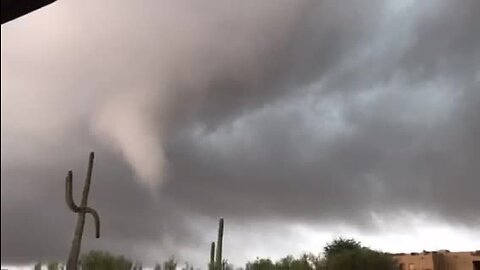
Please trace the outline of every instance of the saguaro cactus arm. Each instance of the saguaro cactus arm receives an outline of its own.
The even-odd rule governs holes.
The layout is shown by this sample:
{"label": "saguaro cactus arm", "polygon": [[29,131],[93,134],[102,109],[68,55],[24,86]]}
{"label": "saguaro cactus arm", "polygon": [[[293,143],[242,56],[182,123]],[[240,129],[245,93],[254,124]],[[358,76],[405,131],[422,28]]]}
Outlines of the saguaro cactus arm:
{"label": "saguaro cactus arm", "polygon": [[89,193],[91,180],[93,167],[94,156],[94,152],[91,152],[89,156],[89,160],[88,165],[86,178],[84,187],[82,195],[81,205],[79,206],[83,207],[86,207],[87,203],[88,195]]}
{"label": "saguaro cactus arm", "polygon": [[87,213],[91,214],[94,219],[96,235],[96,238],[99,238],[100,236],[100,221],[99,216],[97,212],[97,211],[92,208],[88,207],[86,207],[82,210],[86,213]]}
{"label": "saguaro cactus arm", "polygon": [[72,177],[73,179],[72,172],[73,171],[69,171],[67,176],[66,179],[66,187],[65,196],[67,205],[73,212],[77,213],[80,209],[75,203],[73,199],[72,182]]}

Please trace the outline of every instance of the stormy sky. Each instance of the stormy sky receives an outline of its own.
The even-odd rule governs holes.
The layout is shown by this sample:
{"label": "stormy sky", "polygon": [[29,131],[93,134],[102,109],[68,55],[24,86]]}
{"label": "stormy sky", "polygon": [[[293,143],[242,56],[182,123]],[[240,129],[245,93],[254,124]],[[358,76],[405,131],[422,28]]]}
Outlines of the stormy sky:
{"label": "stormy sky", "polygon": [[112,0],[82,1],[62,0],[1,27],[1,263],[25,263],[41,260],[63,260],[68,254],[75,218],[64,203],[64,179],[69,168],[74,172],[74,191],[78,202],[89,151],[95,151],[96,156],[89,204],[99,211],[102,223],[102,239],[95,239],[92,221],[87,219],[83,250],[104,249],[150,263],[168,258],[172,254],[204,268],[220,215],[226,219],[225,257],[238,264],[258,256],[278,256],[305,251],[317,252],[334,235],[353,235],[375,248],[393,251],[445,248],[470,249],[480,248],[480,15],[480,0],[378,1],[374,0],[178,1],[140,1]]}

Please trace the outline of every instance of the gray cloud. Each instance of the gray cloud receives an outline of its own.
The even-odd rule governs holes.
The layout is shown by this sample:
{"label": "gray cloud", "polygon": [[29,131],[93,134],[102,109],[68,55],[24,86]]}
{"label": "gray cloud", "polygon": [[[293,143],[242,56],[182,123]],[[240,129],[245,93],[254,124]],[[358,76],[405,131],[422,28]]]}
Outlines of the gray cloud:
{"label": "gray cloud", "polygon": [[[366,231],[376,229],[371,213],[387,216],[398,212],[425,213],[446,223],[478,229],[480,225],[478,202],[480,116],[480,34],[477,30],[479,1],[430,1],[402,5],[395,1],[356,1],[340,4],[336,1],[287,1],[239,3],[214,1],[207,4],[148,1],[141,3],[105,0],[92,5],[82,2],[61,1],[50,7],[2,27],[2,262],[22,262],[41,259],[61,259],[66,256],[75,218],[63,204],[63,177],[68,169],[74,169],[74,180],[82,180],[87,152],[94,148],[97,154],[91,202],[101,213],[103,237],[99,240],[86,239],[84,248],[104,248],[150,262],[173,253],[183,253],[184,259],[201,261],[208,249],[209,224],[222,215],[237,226],[266,221],[280,224],[301,223],[327,227],[346,223]],[[87,237],[93,234],[91,224],[87,224]],[[82,181],[76,181],[75,191],[80,191]]]}

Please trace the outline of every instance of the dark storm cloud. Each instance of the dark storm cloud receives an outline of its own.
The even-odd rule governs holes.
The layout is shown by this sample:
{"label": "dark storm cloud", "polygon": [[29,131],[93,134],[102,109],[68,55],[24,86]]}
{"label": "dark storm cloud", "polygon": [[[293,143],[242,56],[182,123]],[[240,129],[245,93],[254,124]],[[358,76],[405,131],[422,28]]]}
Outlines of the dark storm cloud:
{"label": "dark storm cloud", "polygon": [[[316,69],[320,83],[313,87],[313,97],[325,102],[312,102],[321,107],[330,99],[340,114],[338,121],[344,126],[327,142],[318,139],[329,132],[324,129],[337,129],[327,125],[331,111],[318,112],[312,117],[305,115],[313,108],[290,110],[282,108],[295,101],[295,97],[256,111],[260,116],[251,116],[252,112],[213,131],[204,128],[199,124],[195,135],[190,134],[193,128],[185,131],[186,135],[175,137],[169,148],[172,176],[165,188],[171,193],[189,197],[184,203],[188,206],[215,215],[232,212],[234,216],[275,216],[335,219],[368,223],[370,211],[388,212],[403,209],[437,214],[451,222],[479,225],[477,201],[474,194],[478,188],[478,131],[479,121],[473,115],[480,115],[479,98],[479,62],[480,34],[477,27],[479,20],[475,14],[480,8],[477,1],[466,1],[461,4],[445,3],[427,4],[423,17],[399,18],[403,20],[411,19],[411,31],[399,37],[413,40],[400,50],[391,42],[391,59],[387,49],[380,59],[375,54],[329,77],[329,70]],[[361,45],[351,46],[349,50],[376,44],[357,38]],[[303,93],[298,85],[290,86],[293,92]],[[309,106],[311,102],[298,102],[298,107]],[[395,32],[381,39],[396,39]],[[335,66],[342,58],[336,54],[337,60],[328,65]],[[219,194],[215,199],[209,196],[212,192]],[[303,59],[307,67],[312,59]],[[335,51],[326,50],[325,55]]]}
{"label": "dark storm cloud", "polygon": [[427,1],[403,6],[397,2],[367,1],[287,1],[240,3],[217,1],[205,4],[150,1],[140,5],[122,1],[101,1],[95,5],[60,1],[48,10],[2,27],[2,262],[22,262],[41,259],[61,259],[66,257],[75,219],[64,205],[63,178],[68,169],[74,169],[75,192],[80,192],[87,152],[94,148],[97,154],[91,202],[102,216],[102,238],[94,241],[90,221],[86,225],[87,235],[84,248],[104,248],[148,261],[189,249],[205,249],[202,218],[209,220],[222,216],[238,224],[268,220],[283,223],[293,220],[308,224],[334,225],[340,222],[363,228],[372,227],[371,213],[390,214],[402,211],[430,214],[448,223],[476,228],[480,225],[478,204],[480,149],[480,58],[479,1]]}

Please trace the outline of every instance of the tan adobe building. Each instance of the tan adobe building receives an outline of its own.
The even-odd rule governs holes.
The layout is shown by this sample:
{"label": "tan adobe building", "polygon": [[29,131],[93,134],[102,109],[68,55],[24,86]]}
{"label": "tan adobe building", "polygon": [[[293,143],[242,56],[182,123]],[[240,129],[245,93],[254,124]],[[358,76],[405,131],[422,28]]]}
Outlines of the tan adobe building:
{"label": "tan adobe building", "polygon": [[450,252],[446,250],[430,252],[425,251],[421,253],[399,254],[393,254],[399,265],[399,270],[480,270],[480,250],[473,252]]}

